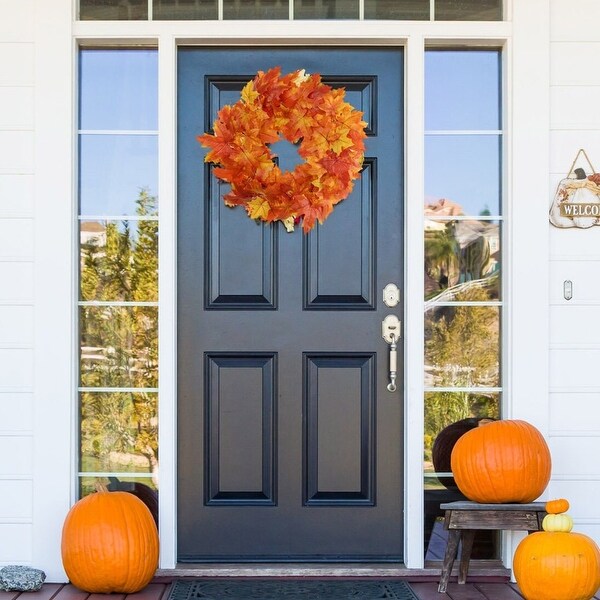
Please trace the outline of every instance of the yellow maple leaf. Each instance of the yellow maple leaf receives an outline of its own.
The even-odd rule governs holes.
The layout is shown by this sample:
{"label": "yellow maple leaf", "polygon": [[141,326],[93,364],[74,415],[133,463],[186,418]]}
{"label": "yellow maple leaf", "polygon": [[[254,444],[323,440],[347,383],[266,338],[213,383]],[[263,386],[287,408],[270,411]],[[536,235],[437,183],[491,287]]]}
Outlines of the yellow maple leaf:
{"label": "yellow maple leaf", "polygon": [[259,95],[254,86],[254,81],[249,81],[242,90],[241,94],[241,98],[244,103],[248,105],[254,104],[257,99]]}
{"label": "yellow maple leaf", "polygon": [[268,216],[270,210],[270,206],[267,200],[257,196],[247,203],[246,208],[248,214],[250,218],[255,219],[266,220]]}

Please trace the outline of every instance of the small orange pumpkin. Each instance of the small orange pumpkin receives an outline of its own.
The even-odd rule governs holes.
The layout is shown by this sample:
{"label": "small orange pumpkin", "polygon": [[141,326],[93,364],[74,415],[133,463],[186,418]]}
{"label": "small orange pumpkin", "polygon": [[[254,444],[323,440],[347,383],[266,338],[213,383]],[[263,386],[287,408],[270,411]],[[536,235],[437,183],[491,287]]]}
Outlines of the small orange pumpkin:
{"label": "small orange pumpkin", "polygon": [[533,425],[521,420],[499,420],[484,424],[467,432],[458,439],[451,453],[451,466],[454,478],[459,489],[468,499],[482,503],[527,503],[536,499],[544,490],[548,483],[551,473],[551,458],[549,449],[542,435]]}
{"label": "small orange pumpkin", "polygon": [[594,541],[584,534],[553,530],[554,522],[544,520],[544,531],[536,532],[529,535],[520,542],[515,552],[513,563],[514,576],[526,600],[590,600],[600,587],[600,550]]}
{"label": "small orange pumpkin", "polygon": [[137,497],[127,492],[98,491],[87,496],[77,502],[68,513],[63,526],[61,549],[63,565],[69,579],[77,588],[92,593],[135,593],[147,585],[155,573],[158,563],[159,545],[157,528],[151,513],[144,503]]}
{"label": "small orange pumpkin", "polygon": [[568,511],[570,507],[568,500],[561,498],[547,501],[545,505],[545,511],[549,514],[557,514],[564,513]]}

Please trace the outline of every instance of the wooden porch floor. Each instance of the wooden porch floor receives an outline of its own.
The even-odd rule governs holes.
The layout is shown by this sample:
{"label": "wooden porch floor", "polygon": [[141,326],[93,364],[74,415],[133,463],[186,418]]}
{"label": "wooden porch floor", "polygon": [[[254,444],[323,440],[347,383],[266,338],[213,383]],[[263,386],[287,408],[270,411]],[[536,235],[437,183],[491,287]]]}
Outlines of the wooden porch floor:
{"label": "wooden porch floor", "polygon": [[[411,587],[420,600],[524,600],[515,583],[477,582],[460,585],[450,582],[446,595],[437,593],[437,582],[412,581],[407,578]],[[0,591],[0,600],[106,600],[107,596],[103,594],[88,594],[69,584],[45,584],[40,591],[24,593]],[[166,600],[171,583],[152,583],[143,590],[135,594],[110,594],[110,600]],[[598,593],[593,600],[600,600]]]}

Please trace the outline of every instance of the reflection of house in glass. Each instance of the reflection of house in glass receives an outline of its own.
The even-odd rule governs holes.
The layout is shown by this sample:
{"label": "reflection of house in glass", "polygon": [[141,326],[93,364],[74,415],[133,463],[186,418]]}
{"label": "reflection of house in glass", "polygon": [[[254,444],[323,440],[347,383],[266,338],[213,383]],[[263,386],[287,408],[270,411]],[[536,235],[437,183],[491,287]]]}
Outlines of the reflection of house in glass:
{"label": "reflection of house in glass", "polygon": [[93,244],[97,246],[105,246],[106,242],[106,226],[100,222],[94,221],[83,221],[80,225],[80,242],[82,247],[88,244]]}
{"label": "reflection of house in glass", "polygon": [[430,301],[452,301],[457,293],[473,287],[490,287],[489,299],[498,299],[497,283],[500,266],[500,230],[499,223],[491,220],[465,217],[461,205],[446,199],[440,199],[425,206],[424,213],[425,275],[425,297]]}

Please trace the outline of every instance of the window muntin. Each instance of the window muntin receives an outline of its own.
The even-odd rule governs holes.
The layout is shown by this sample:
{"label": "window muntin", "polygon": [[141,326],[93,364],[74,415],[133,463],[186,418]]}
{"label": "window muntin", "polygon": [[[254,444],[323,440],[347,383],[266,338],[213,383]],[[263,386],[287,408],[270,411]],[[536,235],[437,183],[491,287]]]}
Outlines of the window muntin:
{"label": "window muntin", "polygon": [[79,384],[80,444],[79,477],[81,495],[89,493],[98,479],[105,484],[114,479],[137,481],[155,488],[158,474],[158,438],[157,433],[158,385],[158,219],[157,176],[158,170],[157,51],[145,49],[83,49],[79,54],[79,231]]}
{"label": "window muntin", "polygon": [[79,19],[84,20],[213,20],[221,19],[230,20],[256,19],[260,20],[295,19],[314,19],[318,20],[339,19],[425,20],[450,20],[500,21],[503,17],[503,0],[79,0]]}
{"label": "window muntin", "polygon": [[[499,418],[502,390],[501,367],[501,342],[503,302],[501,281],[502,213],[502,139],[500,51],[471,49],[451,50],[431,49],[425,53],[425,186],[424,213],[424,324],[425,328],[424,425],[425,560],[439,560],[445,544],[439,503],[463,499],[449,472],[449,455],[457,434],[477,425],[482,418]],[[498,557],[498,537],[478,534],[474,557],[493,558]]]}

